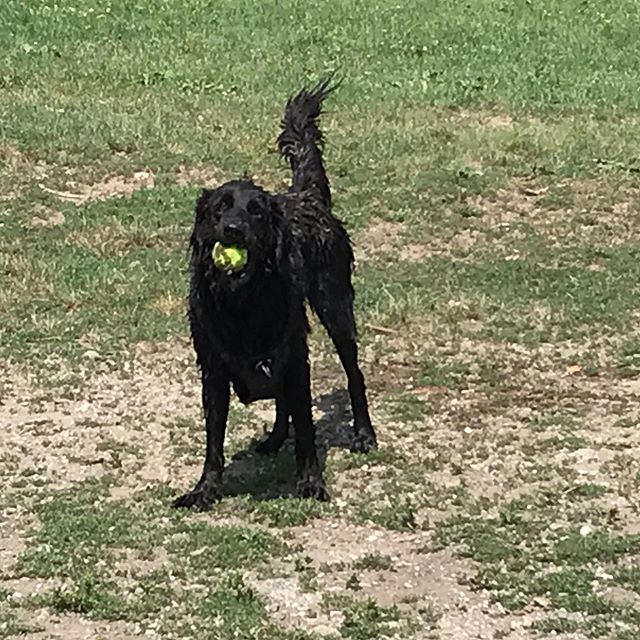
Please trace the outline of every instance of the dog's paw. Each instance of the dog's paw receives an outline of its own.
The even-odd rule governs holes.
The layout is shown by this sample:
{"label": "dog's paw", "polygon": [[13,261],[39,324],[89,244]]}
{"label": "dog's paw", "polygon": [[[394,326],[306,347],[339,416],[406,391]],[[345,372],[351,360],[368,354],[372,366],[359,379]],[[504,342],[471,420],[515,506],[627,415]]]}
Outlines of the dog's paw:
{"label": "dog's paw", "polygon": [[365,432],[358,432],[353,438],[350,449],[352,453],[367,453],[371,450],[377,448],[377,442],[375,434],[373,432],[369,433]]}
{"label": "dog's paw", "polygon": [[298,481],[297,486],[297,496],[301,498],[312,498],[324,502],[328,502],[330,498],[323,481],[322,478],[310,477]]}
{"label": "dog's paw", "polygon": [[256,452],[262,455],[273,455],[278,453],[286,438],[275,432],[271,431],[261,440],[256,444],[255,449]]}
{"label": "dog's paw", "polygon": [[198,485],[191,491],[175,499],[173,503],[173,508],[182,508],[202,512],[210,510],[217,501],[221,500],[221,494],[217,485],[208,485],[203,483]]}

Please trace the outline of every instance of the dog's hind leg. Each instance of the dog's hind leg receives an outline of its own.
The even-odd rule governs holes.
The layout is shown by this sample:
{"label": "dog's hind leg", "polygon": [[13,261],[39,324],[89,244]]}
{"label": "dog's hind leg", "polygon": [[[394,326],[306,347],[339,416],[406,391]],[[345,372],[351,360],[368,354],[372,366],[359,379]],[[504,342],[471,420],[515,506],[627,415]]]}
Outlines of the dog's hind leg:
{"label": "dog's hind leg", "polygon": [[[333,342],[348,379],[348,386],[354,421],[354,438],[350,449],[355,452],[366,452],[377,446],[376,435],[370,419],[364,377],[358,364],[358,350],[356,336],[356,327],[353,308],[353,293],[348,270],[341,279],[340,285],[331,285],[331,274],[322,274],[310,294],[310,302]],[[348,284],[345,288],[345,277]]]}
{"label": "dog's hind leg", "polygon": [[284,400],[287,410],[291,415],[295,433],[295,452],[297,468],[297,495],[302,498],[313,498],[323,501],[329,500],[322,475],[322,470],[318,461],[315,438],[315,431],[312,418],[309,363],[306,355],[293,358],[285,377],[284,394]]}
{"label": "dog's hind leg", "polygon": [[278,452],[288,436],[290,417],[284,406],[284,401],[280,398],[276,398],[276,415],[274,424],[271,432],[267,434],[265,438],[258,443],[255,448],[256,452],[263,454],[274,454]]}

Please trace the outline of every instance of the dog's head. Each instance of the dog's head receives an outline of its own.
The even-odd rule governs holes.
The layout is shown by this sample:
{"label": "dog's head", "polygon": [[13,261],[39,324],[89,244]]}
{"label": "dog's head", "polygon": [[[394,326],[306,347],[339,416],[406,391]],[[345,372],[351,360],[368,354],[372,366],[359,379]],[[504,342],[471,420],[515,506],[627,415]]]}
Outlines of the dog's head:
{"label": "dog's head", "polygon": [[[258,272],[263,273],[277,269],[282,256],[284,240],[283,233],[283,217],[275,197],[249,181],[239,180],[226,183],[214,190],[205,189],[197,201],[194,226],[191,241],[193,266],[202,270],[208,277],[231,291],[240,289],[252,281]],[[246,264],[240,269],[230,272],[217,269],[213,264],[212,251],[216,241],[226,246],[232,245],[247,250]]]}

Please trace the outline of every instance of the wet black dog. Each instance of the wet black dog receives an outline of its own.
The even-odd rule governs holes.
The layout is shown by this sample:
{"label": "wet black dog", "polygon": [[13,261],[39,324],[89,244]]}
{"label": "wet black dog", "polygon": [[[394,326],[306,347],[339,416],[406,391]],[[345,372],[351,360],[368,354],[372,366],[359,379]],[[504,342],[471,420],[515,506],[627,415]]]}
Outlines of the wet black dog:
{"label": "wet black dog", "polygon": [[[363,376],[358,365],[351,279],[353,256],[349,238],[340,221],[331,214],[331,195],[322,160],[322,135],[317,124],[322,102],[331,90],[326,81],[311,90],[303,90],[287,102],[278,140],[279,151],[292,167],[292,186],[286,194],[272,195],[249,180],[231,181],[214,190],[204,190],[197,202],[191,244],[191,280],[189,314],[193,342],[202,375],[202,398],[206,423],[206,454],[201,478],[193,490],[175,501],[175,506],[206,509],[219,498],[224,461],[223,448],[231,384],[242,403],[269,398],[276,399],[276,419],[272,432],[258,446],[258,452],[276,453],[288,435],[290,418],[294,426],[299,496],[328,500],[316,452],[310,388],[305,301],[309,302],[332,339],[347,375],[354,419],[353,451],[366,451],[377,444],[369,416]],[[249,259],[241,270],[228,273],[215,267],[211,251],[216,242],[245,248]]]}

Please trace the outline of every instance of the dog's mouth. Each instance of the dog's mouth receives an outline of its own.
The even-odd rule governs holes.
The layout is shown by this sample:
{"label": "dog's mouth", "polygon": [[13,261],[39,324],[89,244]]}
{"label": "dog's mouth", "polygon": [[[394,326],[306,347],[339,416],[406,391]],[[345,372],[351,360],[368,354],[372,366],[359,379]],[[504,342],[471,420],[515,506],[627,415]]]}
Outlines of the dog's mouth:
{"label": "dog's mouth", "polygon": [[227,277],[235,280],[239,280],[247,277],[249,262],[249,252],[247,248],[244,244],[215,242],[211,254],[214,266]]}

